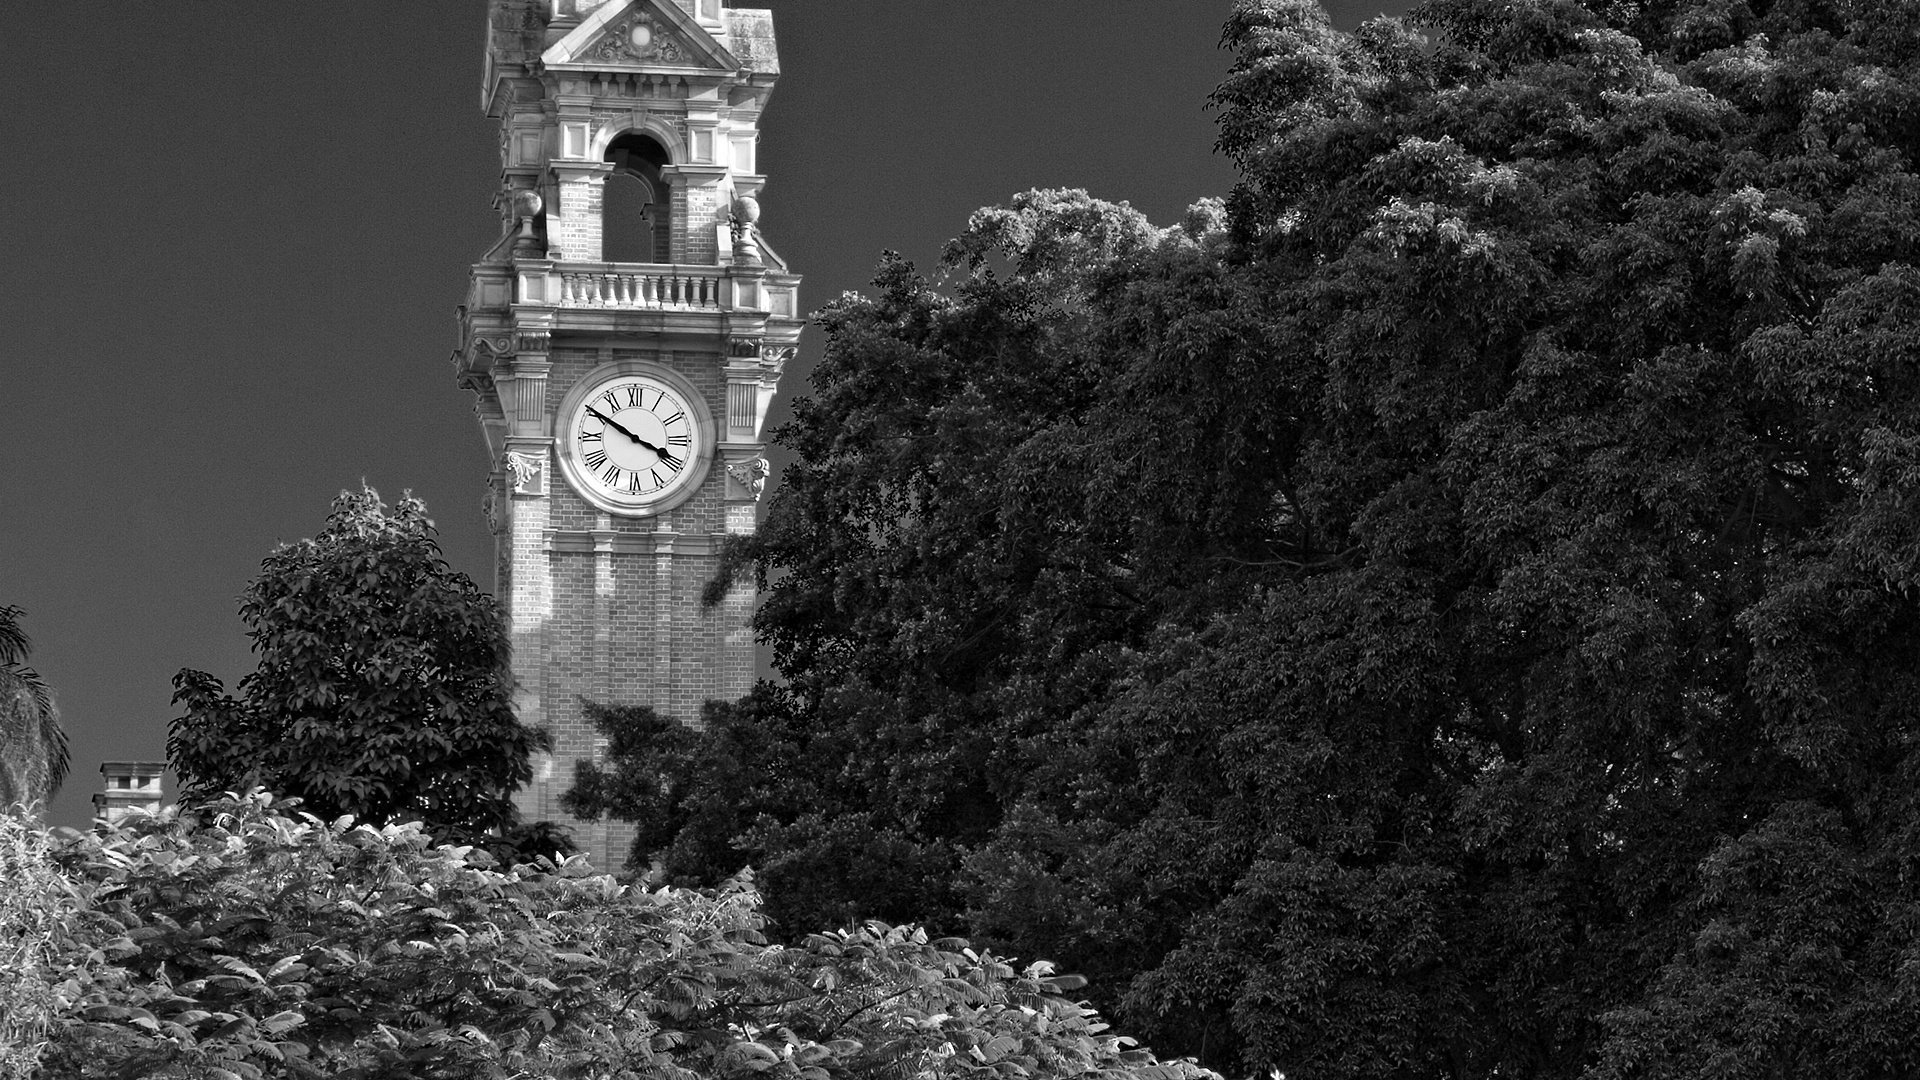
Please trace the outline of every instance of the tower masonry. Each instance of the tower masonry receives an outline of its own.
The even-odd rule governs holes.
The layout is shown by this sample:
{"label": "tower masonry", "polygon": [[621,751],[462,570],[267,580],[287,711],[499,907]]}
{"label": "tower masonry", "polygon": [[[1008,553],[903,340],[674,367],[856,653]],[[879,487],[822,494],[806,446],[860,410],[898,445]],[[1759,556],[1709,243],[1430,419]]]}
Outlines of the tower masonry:
{"label": "tower masonry", "polygon": [[484,505],[496,542],[496,591],[509,621],[519,717],[554,734],[554,746],[518,799],[525,819],[562,821],[599,866],[618,867],[631,839],[629,827],[574,822],[558,806],[579,761],[600,761],[605,747],[584,716],[581,701],[650,705],[665,717],[696,724],[704,701],[741,697],[755,678],[750,586],[735,586],[716,607],[700,604],[726,538],[752,533],[767,471],[762,428],[781,373],[800,340],[798,279],[761,236],[756,196],[765,183],[756,155],[759,120],[779,70],[770,11],[722,7],[721,0],[491,0],[482,106],[499,123],[501,239],[473,267],[454,360],[460,385],[471,392],[493,464]]}

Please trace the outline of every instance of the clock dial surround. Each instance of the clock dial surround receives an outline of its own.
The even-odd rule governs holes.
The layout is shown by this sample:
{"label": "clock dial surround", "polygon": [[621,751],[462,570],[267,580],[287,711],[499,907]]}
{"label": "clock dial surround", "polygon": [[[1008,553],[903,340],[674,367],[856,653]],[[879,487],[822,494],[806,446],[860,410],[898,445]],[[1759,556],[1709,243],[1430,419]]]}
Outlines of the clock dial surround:
{"label": "clock dial surround", "polygon": [[688,381],[669,370],[650,364],[631,362],[604,366],[584,376],[567,395],[557,415],[556,439],[563,474],[576,492],[598,508],[625,516],[651,516],[679,504],[700,487],[710,466],[714,442],[712,421],[702,396]]}

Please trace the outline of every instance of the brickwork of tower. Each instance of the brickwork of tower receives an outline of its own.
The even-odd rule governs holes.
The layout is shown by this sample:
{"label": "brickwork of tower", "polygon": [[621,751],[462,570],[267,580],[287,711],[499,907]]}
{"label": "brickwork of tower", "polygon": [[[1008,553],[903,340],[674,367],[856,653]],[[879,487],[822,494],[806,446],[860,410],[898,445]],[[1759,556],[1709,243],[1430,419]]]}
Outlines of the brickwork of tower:
{"label": "brickwork of tower", "polygon": [[[765,184],[756,160],[757,124],[779,69],[769,12],[723,7],[718,0],[491,0],[483,104],[501,124],[501,238],[473,269],[454,360],[460,384],[471,392],[494,465],[484,502],[497,540],[496,591],[509,621],[520,718],[553,733],[554,747],[518,800],[525,819],[561,821],[598,865],[616,868],[626,859],[632,828],[571,820],[559,806],[579,761],[604,762],[605,744],[587,721],[582,701],[649,705],[664,716],[694,725],[705,701],[737,699],[750,688],[755,670],[750,588],[735,587],[714,607],[700,603],[727,536],[752,533],[766,471],[762,428],[782,370],[799,342],[798,280],[760,234],[755,196]],[[566,456],[569,400],[619,372],[639,372],[683,388],[712,419],[702,479],[668,504],[631,507],[592,487]],[[664,209],[668,264],[608,262],[601,249],[606,181],[619,167],[639,168]]]}

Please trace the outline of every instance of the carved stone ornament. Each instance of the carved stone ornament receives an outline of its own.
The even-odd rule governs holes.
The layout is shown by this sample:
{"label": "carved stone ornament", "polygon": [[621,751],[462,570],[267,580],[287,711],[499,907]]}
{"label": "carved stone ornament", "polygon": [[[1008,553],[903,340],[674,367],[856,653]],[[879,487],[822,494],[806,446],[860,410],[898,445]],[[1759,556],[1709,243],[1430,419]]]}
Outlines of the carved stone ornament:
{"label": "carved stone ornament", "polygon": [[488,491],[482,499],[482,510],[491,534],[498,535],[502,530],[504,524],[500,510],[500,502],[497,492],[490,486]]}
{"label": "carved stone ornament", "polygon": [[797,346],[763,346],[760,351],[759,356],[762,365],[777,370],[783,368],[786,363],[794,359],[797,354]]}
{"label": "carved stone ornament", "polygon": [[735,358],[756,358],[760,353],[762,348],[760,340],[756,338],[735,337],[729,340],[729,355]]}
{"label": "carved stone ornament", "polygon": [[525,454],[509,450],[504,456],[504,462],[514,494],[547,495],[547,463],[544,455]]}
{"label": "carved stone ornament", "polygon": [[544,354],[550,352],[551,334],[546,331],[521,331],[516,335],[515,346],[516,352],[520,354]]}
{"label": "carved stone ornament", "polygon": [[756,501],[760,498],[770,471],[770,464],[765,458],[757,457],[752,459],[727,466],[727,473],[730,479]]}
{"label": "carved stone ornament", "polygon": [[681,63],[686,57],[686,49],[647,12],[638,12],[616,22],[607,34],[589,50],[586,58],[606,62],[645,63]]}

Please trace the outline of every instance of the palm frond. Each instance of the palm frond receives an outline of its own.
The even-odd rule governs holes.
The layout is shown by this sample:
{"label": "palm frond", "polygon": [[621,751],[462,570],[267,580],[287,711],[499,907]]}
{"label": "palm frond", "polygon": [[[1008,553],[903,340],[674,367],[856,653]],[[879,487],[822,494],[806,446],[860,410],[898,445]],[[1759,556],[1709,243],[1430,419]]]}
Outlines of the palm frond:
{"label": "palm frond", "polygon": [[70,769],[70,747],[47,685],[32,669],[15,666],[0,666],[0,771],[7,775],[0,779],[0,804],[49,800],[62,785]]}
{"label": "palm frond", "polygon": [[[0,605],[0,757],[10,766],[19,765],[41,790],[14,793],[15,799],[50,798],[64,783],[70,768],[70,751],[67,737],[60,723],[50,688],[34,669],[23,666],[31,650],[31,639],[20,624],[24,611],[15,605]],[[24,695],[26,703],[15,703],[18,697]]]}
{"label": "palm frond", "polygon": [[31,640],[20,624],[20,618],[25,614],[22,609],[11,605],[0,605],[0,664],[9,666],[24,663],[31,649]]}

